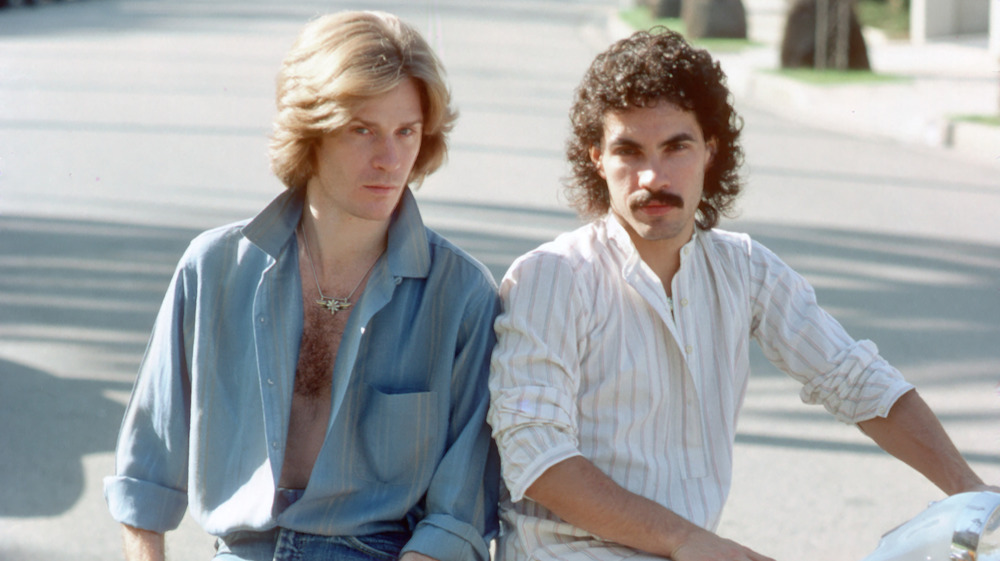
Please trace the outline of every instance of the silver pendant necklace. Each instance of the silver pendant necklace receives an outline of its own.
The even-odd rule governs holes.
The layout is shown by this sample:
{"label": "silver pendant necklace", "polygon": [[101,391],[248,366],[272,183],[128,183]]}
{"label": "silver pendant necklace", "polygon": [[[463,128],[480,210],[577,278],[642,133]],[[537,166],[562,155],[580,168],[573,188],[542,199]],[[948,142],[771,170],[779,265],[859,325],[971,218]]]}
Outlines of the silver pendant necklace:
{"label": "silver pendant necklace", "polygon": [[384,250],[376,258],[368,270],[348,296],[344,298],[326,297],[322,292],[311,254],[309,248],[306,234],[303,226],[300,229],[307,260],[308,259],[320,299],[315,301],[320,306],[328,310],[334,316],[338,312],[350,309],[353,305],[351,299],[373,270]]}

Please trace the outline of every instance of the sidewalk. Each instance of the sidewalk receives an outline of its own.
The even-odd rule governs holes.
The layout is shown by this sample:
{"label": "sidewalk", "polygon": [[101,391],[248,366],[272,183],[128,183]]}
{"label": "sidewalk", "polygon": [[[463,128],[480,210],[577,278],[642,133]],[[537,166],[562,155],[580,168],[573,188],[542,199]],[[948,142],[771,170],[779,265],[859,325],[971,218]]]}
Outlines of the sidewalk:
{"label": "sidewalk", "polygon": [[[988,53],[986,36],[960,37],[919,45],[889,40],[876,31],[866,30],[866,41],[873,71],[900,79],[868,83],[835,85],[813,85],[779,74],[781,29],[772,13],[764,20],[755,20],[752,12],[749,17],[752,37],[761,44],[740,51],[713,53],[723,66],[738,104],[747,104],[781,114],[799,122],[845,133],[894,139],[901,142],[941,147],[961,154],[974,161],[1000,165],[1000,127],[957,120],[957,116],[996,115],[1000,107],[1000,62]],[[631,30],[613,13],[609,19],[609,34],[614,38],[624,37]],[[758,21],[762,24],[756,33],[752,26]]]}

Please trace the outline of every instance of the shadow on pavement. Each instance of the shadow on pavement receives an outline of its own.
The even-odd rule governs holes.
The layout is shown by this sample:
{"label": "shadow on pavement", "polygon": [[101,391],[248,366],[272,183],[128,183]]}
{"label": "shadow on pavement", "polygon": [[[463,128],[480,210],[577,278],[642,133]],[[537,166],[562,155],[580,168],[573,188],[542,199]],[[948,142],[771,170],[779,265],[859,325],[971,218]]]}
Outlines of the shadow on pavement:
{"label": "shadow on pavement", "polygon": [[189,241],[198,233],[194,230],[35,217],[0,216],[0,302],[3,312],[0,316],[0,328],[5,342],[48,345],[53,344],[83,345],[109,356],[137,357],[144,350],[146,336],[177,260]]}
{"label": "shadow on pavement", "polygon": [[176,260],[194,232],[180,229],[155,228],[52,218],[0,216],[0,415],[0,482],[0,517],[54,516],[70,509],[84,491],[83,456],[112,451],[125,407],[108,394],[127,395],[152,322]]}
{"label": "shadow on pavement", "polygon": [[82,459],[85,455],[112,450],[124,410],[122,405],[104,396],[104,391],[129,391],[129,383],[60,378],[46,372],[5,360],[0,360],[0,423],[4,428],[0,435],[0,482],[0,517],[27,517],[54,516],[69,510],[82,494],[84,483]]}
{"label": "shadow on pavement", "polygon": [[[997,342],[1000,336],[1000,247],[870,232],[743,223],[743,227],[759,241],[773,250],[814,285],[819,303],[838,319],[855,339],[872,339],[885,357],[919,386],[968,383],[997,384],[995,367],[1000,358]],[[967,371],[927,372],[924,366],[936,363],[968,364],[972,367],[989,363],[994,367],[971,368]]]}

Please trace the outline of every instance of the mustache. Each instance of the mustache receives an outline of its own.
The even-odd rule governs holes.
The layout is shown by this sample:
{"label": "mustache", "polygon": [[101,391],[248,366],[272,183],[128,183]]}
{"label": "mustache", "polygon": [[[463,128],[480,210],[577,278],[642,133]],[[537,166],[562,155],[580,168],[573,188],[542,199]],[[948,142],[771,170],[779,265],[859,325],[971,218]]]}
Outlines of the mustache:
{"label": "mustache", "polygon": [[640,191],[628,201],[631,209],[635,210],[646,206],[655,203],[671,206],[683,209],[684,205],[684,200],[679,196],[672,193],[660,191],[653,192],[649,191]]}

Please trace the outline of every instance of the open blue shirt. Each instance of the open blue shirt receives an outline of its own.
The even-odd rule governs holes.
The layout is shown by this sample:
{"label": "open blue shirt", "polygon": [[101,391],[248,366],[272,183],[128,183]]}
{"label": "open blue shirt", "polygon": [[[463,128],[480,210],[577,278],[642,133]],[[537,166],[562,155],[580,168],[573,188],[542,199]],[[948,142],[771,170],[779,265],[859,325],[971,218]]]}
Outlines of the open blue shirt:
{"label": "open blue shirt", "polygon": [[116,474],[105,479],[105,494],[113,517],[121,523],[162,533],[177,527],[187,507],[208,533],[221,536],[239,530],[261,531],[281,527],[314,534],[352,536],[399,530],[414,532],[406,548],[444,561],[489,558],[487,543],[497,530],[498,464],[485,417],[489,401],[487,378],[498,304],[494,279],[481,264],[423,225],[413,195],[406,189],[389,230],[387,251],[380,259],[349,318],[333,370],[332,407],[326,438],[302,498],[278,514],[274,506],[285,446],[303,323],[303,304],[295,229],[302,212],[302,198],[291,191],[283,193],[254,219],[209,231],[196,238],[182,257],[158,315],[121,430],[116,454]]}

